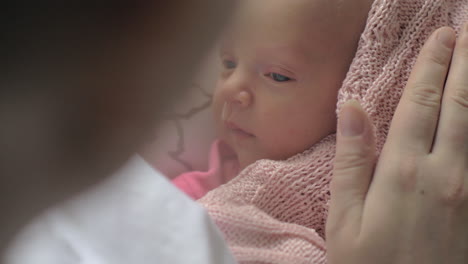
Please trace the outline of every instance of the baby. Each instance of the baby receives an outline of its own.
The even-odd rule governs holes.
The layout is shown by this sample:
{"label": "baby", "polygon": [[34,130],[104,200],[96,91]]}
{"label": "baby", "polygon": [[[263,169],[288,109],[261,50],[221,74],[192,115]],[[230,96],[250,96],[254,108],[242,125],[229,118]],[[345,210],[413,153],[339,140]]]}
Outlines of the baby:
{"label": "baby", "polygon": [[335,132],[337,94],[356,50],[359,37],[363,29],[372,0],[244,0],[241,5],[231,25],[226,31],[221,42],[220,57],[222,68],[213,99],[213,111],[219,139],[212,147],[210,170],[206,172],[191,172],[178,176],[173,182],[193,198],[197,200],[210,190],[232,179],[239,171],[258,160],[262,159],[283,160],[306,150],[325,137]]}

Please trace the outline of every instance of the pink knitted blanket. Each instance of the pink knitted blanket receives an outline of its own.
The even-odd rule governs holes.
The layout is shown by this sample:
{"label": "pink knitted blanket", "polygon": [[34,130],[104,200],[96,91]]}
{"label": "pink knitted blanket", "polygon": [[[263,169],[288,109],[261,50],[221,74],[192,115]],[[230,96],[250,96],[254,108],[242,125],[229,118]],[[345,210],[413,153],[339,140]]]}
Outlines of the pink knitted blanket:
{"label": "pink knitted blanket", "polygon": [[[329,183],[332,176],[332,167],[335,149],[335,136],[330,136],[309,150],[286,161],[261,160],[245,169],[239,176],[227,184],[211,192],[199,201],[205,206],[216,223],[222,231],[234,255],[240,263],[326,263],[326,252],[324,240],[324,234],[329,196]],[[373,5],[354,60],[339,95],[338,106],[352,98],[359,100],[375,125],[379,151],[384,143],[392,117],[417,56],[424,42],[433,31],[442,26],[452,26],[458,31],[463,23],[468,20],[468,0],[376,0]]]}

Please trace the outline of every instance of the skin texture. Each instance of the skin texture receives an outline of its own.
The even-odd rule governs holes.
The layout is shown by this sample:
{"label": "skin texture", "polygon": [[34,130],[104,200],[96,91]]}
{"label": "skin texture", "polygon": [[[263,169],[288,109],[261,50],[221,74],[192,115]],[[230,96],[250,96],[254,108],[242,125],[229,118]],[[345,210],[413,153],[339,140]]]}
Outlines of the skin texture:
{"label": "skin texture", "polygon": [[214,97],[213,110],[219,136],[236,151],[242,169],[259,159],[270,159],[279,160],[288,158],[307,149],[328,135],[334,133],[336,128],[336,118],[335,111],[337,94],[352,59],[370,7],[370,1],[351,1],[310,0],[259,0],[242,2],[234,21],[223,37],[220,52],[220,58],[222,69]]}
{"label": "skin texture", "polygon": [[0,215],[0,251],[18,228],[40,211],[49,206],[61,201],[99,181],[117,168],[140,147],[163,116],[165,107],[182,93],[191,77],[193,69],[214,40],[232,9],[230,2],[217,0],[200,3],[195,1],[145,2],[136,2],[123,7],[111,6],[96,10],[97,16],[88,9],[62,8],[64,12],[40,13],[35,15],[35,9],[23,18],[19,10],[15,21],[23,26],[10,30],[21,34],[9,34],[8,30],[2,31],[17,48],[13,51],[0,50],[10,57],[0,79],[2,87],[0,101],[0,121],[3,125],[0,134]]}
{"label": "skin texture", "polygon": [[468,24],[466,24],[455,45],[455,32],[449,28],[442,28],[435,32],[423,48],[409,80],[393,120],[387,141],[375,167],[374,139],[369,120],[358,104],[354,102],[345,105],[340,116],[337,149],[331,192],[332,196],[327,224],[327,247],[328,261],[332,264],[345,263],[349,264],[360,263],[404,264],[417,263],[468,263],[468,257],[468,164],[468,76]]}

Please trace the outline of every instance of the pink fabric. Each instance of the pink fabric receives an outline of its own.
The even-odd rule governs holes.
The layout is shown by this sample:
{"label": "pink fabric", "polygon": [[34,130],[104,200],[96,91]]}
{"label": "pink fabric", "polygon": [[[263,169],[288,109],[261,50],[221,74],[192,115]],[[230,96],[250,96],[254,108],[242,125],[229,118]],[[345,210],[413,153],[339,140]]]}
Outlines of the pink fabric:
{"label": "pink fabric", "polygon": [[[335,136],[329,136],[309,150],[286,161],[261,160],[248,167],[230,182],[212,191],[200,200],[223,233],[234,255],[240,263],[326,263],[326,253],[324,235],[329,199],[329,183],[332,176],[332,167],[335,149]],[[379,152],[384,144],[392,117],[417,56],[424,42],[433,31],[442,26],[452,26],[458,31],[463,22],[468,21],[468,0],[376,0],[371,10],[366,28],[361,37],[358,50],[339,94],[338,107],[344,102],[353,98],[359,100],[369,114],[376,129],[377,145]]]}
{"label": "pink fabric", "polygon": [[209,168],[207,172],[194,171],[185,173],[180,175],[171,181],[189,196],[195,200],[202,198],[206,193],[223,184],[224,184],[236,176],[239,172],[239,165],[235,154],[226,144],[219,140],[217,140],[212,144],[209,159]]}

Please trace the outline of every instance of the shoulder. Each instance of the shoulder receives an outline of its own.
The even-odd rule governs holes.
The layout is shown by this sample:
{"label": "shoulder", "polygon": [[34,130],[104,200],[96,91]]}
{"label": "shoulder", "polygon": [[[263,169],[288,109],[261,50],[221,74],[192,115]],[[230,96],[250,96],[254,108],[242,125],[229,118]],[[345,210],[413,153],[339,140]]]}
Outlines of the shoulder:
{"label": "shoulder", "polygon": [[[150,263],[155,260],[162,263],[234,263],[232,258],[220,234],[203,208],[181,193],[164,177],[145,163],[142,159],[138,157],[130,161],[128,165],[104,183],[40,218],[20,235],[17,243],[9,255],[11,260],[8,264],[45,263]],[[45,262],[37,262],[41,257]]]}

